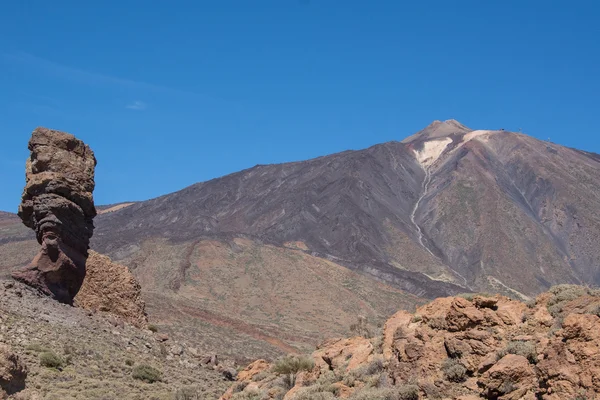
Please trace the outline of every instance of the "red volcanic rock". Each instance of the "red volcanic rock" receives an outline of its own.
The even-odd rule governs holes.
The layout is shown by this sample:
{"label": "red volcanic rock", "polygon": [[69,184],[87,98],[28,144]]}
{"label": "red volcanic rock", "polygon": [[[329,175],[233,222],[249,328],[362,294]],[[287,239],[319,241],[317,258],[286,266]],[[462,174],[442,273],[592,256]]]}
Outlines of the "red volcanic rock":
{"label": "red volcanic rock", "polygon": [[85,265],[88,254],[88,245],[94,229],[93,220],[96,214],[92,193],[95,187],[94,174],[96,160],[91,149],[80,140],[67,133],[38,127],[33,133],[28,145],[31,155],[26,164],[26,184],[19,209],[19,215],[25,225],[34,230],[42,248],[30,265],[14,273],[13,277],[39,290],[61,302],[71,304],[81,286],[85,276]]}
{"label": "red volcanic rock", "polygon": [[5,394],[12,394],[25,388],[25,381],[28,371],[26,366],[22,362],[18,356],[14,354],[8,346],[0,343],[0,399]]}
{"label": "red volcanic rock", "polygon": [[127,267],[113,262],[108,257],[90,250],[86,265],[86,276],[82,286],[75,299],[76,305],[89,310],[107,312],[139,328],[147,326],[147,316],[145,312],[145,304],[141,297],[141,287]]}

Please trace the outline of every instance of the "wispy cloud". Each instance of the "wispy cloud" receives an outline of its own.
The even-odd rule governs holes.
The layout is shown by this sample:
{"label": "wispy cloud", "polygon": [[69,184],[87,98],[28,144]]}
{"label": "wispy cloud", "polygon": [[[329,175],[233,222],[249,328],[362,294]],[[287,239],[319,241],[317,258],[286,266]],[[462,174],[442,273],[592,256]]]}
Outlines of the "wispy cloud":
{"label": "wispy cloud", "polygon": [[95,72],[88,71],[74,67],[57,63],[31,54],[21,52],[14,54],[2,54],[2,58],[7,61],[36,68],[64,79],[91,85],[113,85],[135,89],[139,89],[199,96],[195,93],[136,80],[123,78]]}
{"label": "wispy cloud", "polygon": [[125,106],[127,109],[136,110],[144,110],[147,108],[147,104],[141,101],[135,101]]}

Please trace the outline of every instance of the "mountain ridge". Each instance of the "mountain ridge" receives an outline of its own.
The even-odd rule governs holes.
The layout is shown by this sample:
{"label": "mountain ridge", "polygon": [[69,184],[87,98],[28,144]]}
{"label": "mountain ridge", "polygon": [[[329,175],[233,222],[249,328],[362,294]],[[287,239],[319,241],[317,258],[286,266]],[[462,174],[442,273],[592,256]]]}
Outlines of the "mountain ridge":
{"label": "mountain ridge", "polygon": [[[600,156],[503,130],[473,130],[455,121],[438,121],[401,141],[393,141],[303,161],[256,166],[146,201],[105,206],[113,211],[98,214],[92,248],[129,267],[141,283],[150,316],[177,332],[198,323],[207,324],[217,316],[233,331],[213,333],[216,347],[224,335],[246,338],[257,354],[276,354],[280,349],[264,341],[269,337],[286,337],[285,345],[302,347],[321,335],[341,334],[357,313],[365,313],[373,325],[401,306],[409,309],[429,299],[465,292],[498,292],[525,300],[558,283],[600,283],[600,252],[592,243],[600,233]],[[34,241],[24,228],[10,223],[3,228],[0,218],[0,271],[28,262]],[[346,309],[339,321],[320,322],[318,314],[339,313],[339,307]],[[320,300],[308,311],[298,307],[306,296]],[[396,306],[377,294],[382,282]],[[289,300],[278,286],[294,288],[294,301]],[[317,283],[324,278],[331,283],[327,287]],[[251,322],[246,328],[234,321]]]}

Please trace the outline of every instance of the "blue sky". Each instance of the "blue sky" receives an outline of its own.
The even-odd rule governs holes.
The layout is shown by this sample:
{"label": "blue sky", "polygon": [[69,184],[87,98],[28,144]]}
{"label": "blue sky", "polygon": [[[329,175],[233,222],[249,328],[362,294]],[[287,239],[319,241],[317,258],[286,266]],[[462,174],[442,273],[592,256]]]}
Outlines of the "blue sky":
{"label": "blue sky", "polygon": [[96,204],[146,199],[258,164],[292,161],[404,138],[437,119],[456,119],[473,128],[518,130],[566,145],[600,153],[598,122],[600,114],[600,3],[596,1],[424,1],[420,2],[331,0],[176,1],[162,2],[106,0],[102,2],[22,0],[2,2],[0,16],[0,210],[16,211],[20,199],[29,134],[38,125],[71,132],[91,145],[98,158]]}

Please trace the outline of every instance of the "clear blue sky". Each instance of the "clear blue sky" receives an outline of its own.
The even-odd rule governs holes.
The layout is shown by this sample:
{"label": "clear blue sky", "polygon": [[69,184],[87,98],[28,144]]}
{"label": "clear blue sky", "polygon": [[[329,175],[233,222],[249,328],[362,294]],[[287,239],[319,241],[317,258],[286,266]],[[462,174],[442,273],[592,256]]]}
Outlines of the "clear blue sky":
{"label": "clear blue sky", "polygon": [[91,145],[98,158],[96,204],[147,199],[254,165],[299,160],[406,137],[435,120],[453,118],[473,128],[503,128],[517,130],[570,146],[600,153],[600,1],[382,1],[323,0],[101,1],[3,1],[0,12],[0,210],[16,211],[24,181],[24,164],[30,132],[38,125],[71,132]]}

